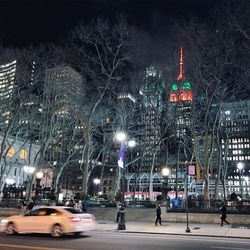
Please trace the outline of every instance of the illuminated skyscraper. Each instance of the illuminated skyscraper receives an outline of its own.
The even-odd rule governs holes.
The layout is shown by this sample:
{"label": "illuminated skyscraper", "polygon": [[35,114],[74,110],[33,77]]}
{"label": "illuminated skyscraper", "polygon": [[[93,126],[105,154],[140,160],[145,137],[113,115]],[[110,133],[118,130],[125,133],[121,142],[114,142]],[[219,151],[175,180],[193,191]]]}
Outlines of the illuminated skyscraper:
{"label": "illuminated skyscraper", "polygon": [[[228,176],[229,188],[229,192],[235,192],[239,194],[239,179],[243,177],[242,184],[245,188],[243,189],[249,192],[250,190],[249,186],[250,182],[250,117],[250,100],[244,100],[242,101],[233,102],[227,103],[222,103],[221,107],[220,120],[220,125],[222,128],[222,135],[221,144],[222,150],[223,162],[227,162],[227,168],[222,172]],[[242,175],[241,177],[237,166],[238,163],[242,163],[244,167],[242,170]]]}
{"label": "illuminated skyscraper", "polygon": [[[154,172],[158,172],[161,170],[160,153],[161,127],[161,123],[163,107],[163,92],[165,83],[159,70],[157,70],[155,66],[151,66],[146,69],[146,75],[143,87],[140,92],[142,101],[142,113],[143,111],[142,120],[142,132],[139,139],[141,152],[140,151],[140,155],[144,155],[141,164],[141,173],[149,174],[151,170]],[[140,191],[148,191],[148,181],[144,178],[140,178],[142,179]]]}
{"label": "illuminated skyscraper", "polygon": [[[66,161],[70,151],[70,146],[74,139],[76,140],[83,137],[83,129],[82,124],[79,123],[74,115],[76,109],[79,109],[80,101],[79,97],[84,95],[84,90],[82,80],[82,76],[72,68],[68,66],[58,66],[60,67],[53,68],[46,71],[45,79],[43,107],[44,119],[43,118],[44,133],[51,133],[52,128],[54,131],[53,137],[54,141],[49,148],[46,155],[48,163],[56,161],[56,167],[60,168]],[[81,172],[79,166],[79,162],[76,160],[71,160],[71,164],[66,167],[61,177],[61,188],[72,191],[72,189],[79,189],[81,182]],[[73,134],[77,134],[77,138],[73,137]],[[78,154],[78,160],[81,158]]]}
{"label": "illuminated skyscraper", "polygon": [[12,97],[13,99],[14,90],[16,75],[17,62],[18,61],[14,60],[11,62],[6,64],[0,65],[0,105],[1,109],[0,124],[1,130],[3,130],[7,127],[12,115],[11,113],[12,107],[11,109],[12,103]]}
{"label": "illuminated skyscraper", "polygon": [[172,84],[170,92],[170,100],[169,100],[172,105],[172,116],[175,117],[176,132],[176,136],[178,137],[182,137],[186,135],[188,127],[191,123],[191,108],[193,100],[193,93],[191,88],[191,84],[187,81],[185,80],[184,69],[184,59],[183,48],[181,47],[180,53],[179,72],[176,83]]}

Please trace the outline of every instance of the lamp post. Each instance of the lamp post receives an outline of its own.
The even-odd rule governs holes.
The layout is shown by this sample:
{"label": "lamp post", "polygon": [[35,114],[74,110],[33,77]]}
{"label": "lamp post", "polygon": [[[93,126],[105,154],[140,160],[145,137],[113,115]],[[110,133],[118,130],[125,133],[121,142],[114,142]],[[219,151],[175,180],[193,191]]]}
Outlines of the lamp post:
{"label": "lamp post", "polygon": [[188,210],[188,180],[189,176],[194,176],[195,174],[195,165],[188,165],[188,163],[189,162],[185,161],[186,175],[185,182],[186,180],[186,186],[185,184],[186,188],[186,218],[187,226],[185,232],[190,233],[191,231],[189,227],[189,223]]}
{"label": "lamp post", "polygon": [[243,187],[242,182],[243,174],[243,170],[244,166],[242,162],[239,162],[237,165],[237,169],[239,170],[239,174],[240,188],[240,193],[241,199],[240,204],[242,208],[243,205]]}
{"label": "lamp post", "polygon": [[[125,178],[124,174],[124,169],[125,163],[124,165],[125,159],[125,154],[126,148],[128,145],[126,140],[127,136],[124,132],[118,132],[115,136],[116,140],[121,143],[120,152],[119,151],[118,162],[118,180],[120,180],[120,190],[122,195],[121,196],[121,201],[122,205],[120,207],[118,212],[119,214],[119,221],[118,225],[117,230],[124,230],[126,229],[125,220],[124,201],[124,184]],[[135,144],[136,143],[131,140],[129,144],[130,146],[134,146]]]}
{"label": "lamp post", "polygon": [[[100,179],[96,178],[93,180],[93,183],[95,184],[95,188],[94,188],[94,196],[97,196],[97,190],[98,190],[97,187],[100,184]],[[97,190],[96,190],[97,189]]]}
{"label": "lamp post", "polygon": [[[136,145],[136,141],[133,139],[131,140],[129,140],[128,143],[128,147],[131,148],[131,155],[130,159],[131,163],[132,163],[133,157],[133,149]],[[136,184],[136,179],[135,177],[134,190],[133,201],[133,205],[135,205],[135,200]],[[134,175],[135,173],[135,168],[133,168],[134,171]],[[132,164],[132,167],[135,165],[133,164]]]}
{"label": "lamp post", "polygon": [[242,182],[243,174],[243,170],[244,166],[243,163],[239,162],[237,165],[237,169],[239,170],[240,177],[239,175],[240,186],[240,190],[241,200],[243,199],[243,189]]}
{"label": "lamp post", "polygon": [[28,184],[27,182],[26,193],[26,199],[29,201],[32,189],[33,182],[33,178],[30,178],[30,175],[34,175],[33,174],[35,170],[35,167],[31,166],[24,166],[23,169],[26,174],[27,174]]}
{"label": "lamp post", "polygon": [[40,171],[36,173],[36,195],[35,193],[36,198],[38,198],[40,193],[40,185],[41,179],[42,179],[44,175],[43,172]]}
{"label": "lamp post", "polygon": [[168,177],[170,176],[170,172],[171,173],[169,168],[168,167],[164,167],[161,172],[163,177],[162,186],[162,200],[165,200],[166,198],[166,211],[167,211],[170,205],[167,198],[168,192],[171,189],[168,186]]}
{"label": "lamp post", "polygon": [[118,159],[118,181],[119,181],[118,185],[120,185],[121,198],[121,202],[124,206],[124,174],[125,158],[126,142],[127,136],[125,132],[121,131],[115,134],[115,138],[121,145],[119,154]]}

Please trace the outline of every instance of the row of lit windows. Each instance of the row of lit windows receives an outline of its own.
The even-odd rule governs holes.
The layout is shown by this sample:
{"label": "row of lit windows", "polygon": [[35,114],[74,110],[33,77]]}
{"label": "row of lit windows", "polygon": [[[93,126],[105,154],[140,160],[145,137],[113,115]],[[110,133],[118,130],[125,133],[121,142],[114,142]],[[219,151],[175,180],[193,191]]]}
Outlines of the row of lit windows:
{"label": "row of lit windows", "polygon": [[14,82],[15,76],[15,74],[11,74],[13,75],[8,75],[2,78],[0,78],[0,84],[4,86],[3,84],[5,83],[9,84],[7,83],[10,83]]}
{"label": "row of lit windows", "polygon": [[227,132],[235,132],[248,131],[248,127],[247,126],[245,127],[241,127],[227,128],[226,129]]}
{"label": "row of lit windows", "polygon": [[[228,189],[230,193],[233,192],[238,192],[236,193],[240,192],[240,188],[233,188],[235,187],[231,188]],[[250,191],[250,189],[248,186],[246,189],[243,189],[248,192]]]}
{"label": "row of lit windows", "polygon": [[[21,149],[18,153],[19,154],[19,158],[22,159],[26,159],[28,154],[26,150],[25,149]],[[12,147],[8,149],[7,154],[8,157],[13,157],[15,154],[15,149]]]}
{"label": "row of lit windows", "polygon": [[16,66],[14,65],[11,67],[2,69],[1,71],[0,69],[0,76],[6,75],[6,74],[15,72],[16,70]]}
{"label": "row of lit windows", "polygon": [[2,93],[0,93],[0,95],[1,97],[6,99],[10,97],[11,96],[7,93],[8,94]]}
{"label": "row of lit windows", "polygon": [[6,68],[12,65],[16,64],[16,60],[13,61],[7,64],[1,65],[0,66],[0,70],[2,68]]}
{"label": "row of lit windows", "polygon": [[7,111],[3,113],[2,116],[9,116],[10,115],[10,111]]}
{"label": "row of lit windows", "polygon": [[225,126],[239,126],[243,124],[248,124],[248,117],[246,116],[243,117],[246,119],[242,120],[244,119],[236,121],[231,121],[228,119],[225,120],[229,121],[224,123],[223,121],[221,124]]}
{"label": "row of lit windows", "polygon": [[[234,144],[232,145],[228,145],[228,148],[231,149],[239,149],[250,148],[250,144]],[[224,145],[222,145],[223,150],[225,148],[227,147]]]}
{"label": "row of lit windows", "polygon": [[249,139],[247,138],[232,138],[234,139],[230,139],[226,140],[222,139],[222,143],[228,143],[226,142],[231,143],[236,143],[245,142],[249,142]]}
{"label": "row of lit windows", "polygon": [[227,160],[232,161],[239,161],[250,160],[250,156],[232,156],[234,157],[229,156],[228,158],[227,156]]}

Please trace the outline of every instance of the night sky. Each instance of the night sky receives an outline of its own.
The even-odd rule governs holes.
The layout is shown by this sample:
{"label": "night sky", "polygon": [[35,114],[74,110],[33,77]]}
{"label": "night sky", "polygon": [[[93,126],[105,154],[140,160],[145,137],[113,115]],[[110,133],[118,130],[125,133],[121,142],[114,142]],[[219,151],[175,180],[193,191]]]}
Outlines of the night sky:
{"label": "night sky", "polygon": [[70,30],[74,28],[79,22],[87,22],[100,16],[107,18],[112,21],[118,14],[122,13],[127,17],[130,24],[145,32],[156,35],[161,32],[161,28],[167,26],[170,18],[175,18],[182,17],[188,19],[193,15],[202,21],[208,17],[208,12],[213,9],[217,1],[215,0],[14,0],[0,0],[0,6],[1,10],[0,19],[0,42],[6,47],[16,47],[21,48],[32,44],[36,46],[42,43],[54,42],[55,43],[66,37]]}

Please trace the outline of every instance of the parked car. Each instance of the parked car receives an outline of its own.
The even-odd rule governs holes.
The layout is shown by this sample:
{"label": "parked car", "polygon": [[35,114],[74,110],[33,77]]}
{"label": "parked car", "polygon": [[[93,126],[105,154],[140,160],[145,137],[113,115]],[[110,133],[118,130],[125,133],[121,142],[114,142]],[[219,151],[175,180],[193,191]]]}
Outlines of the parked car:
{"label": "parked car", "polygon": [[66,233],[70,233],[79,234],[86,231],[93,230],[95,225],[95,219],[94,215],[82,212],[73,208],[69,207],[47,206],[41,206],[43,207],[38,207],[27,213],[23,215],[16,215],[5,218],[1,220],[0,226],[0,230],[5,233],[9,235],[20,233],[47,233],[54,237],[59,237]]}

